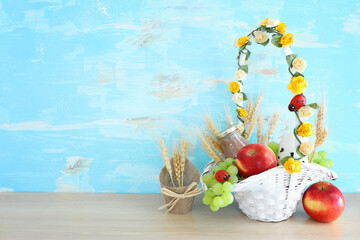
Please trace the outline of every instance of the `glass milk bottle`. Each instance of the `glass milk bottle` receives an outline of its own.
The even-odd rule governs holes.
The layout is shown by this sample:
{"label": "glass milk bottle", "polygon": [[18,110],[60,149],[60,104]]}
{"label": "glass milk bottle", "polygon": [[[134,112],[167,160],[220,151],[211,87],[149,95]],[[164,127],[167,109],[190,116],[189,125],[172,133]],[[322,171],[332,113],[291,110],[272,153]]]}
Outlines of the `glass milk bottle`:
{"label": "glass milk bottle", "polygon": [[224,157],[227,158],[234,158],[236,157],[239,150],[243,147],[251,143],[245,139],[240,133],[237,125],[232,125],[227,129],[221,132],[217,135],[217,137],[220,141],[222,144],[224,148]]}

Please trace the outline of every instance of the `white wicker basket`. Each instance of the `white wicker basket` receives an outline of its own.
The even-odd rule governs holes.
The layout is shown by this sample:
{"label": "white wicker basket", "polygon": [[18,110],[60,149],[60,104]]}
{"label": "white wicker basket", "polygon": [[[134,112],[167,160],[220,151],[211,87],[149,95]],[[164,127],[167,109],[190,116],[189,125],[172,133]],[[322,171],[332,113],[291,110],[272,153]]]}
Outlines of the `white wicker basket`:
{"label": "white wicker basket", "polygon": [[[334,172],[315,163],[302,163],[302,170],[298,173],[291,174],[285,170],[284,166],[279,166],[266,171],[260,174],[252,176],[234,185],[234,196],[239,205],[239,209],[250,218],[261,221],[268,222],[276,222],[285,220],[291,217],[296,210],[298,204],[306,187],[313,183],[320,181],[337,179],[337,174]],[[204,169],[203,175],[212,170],[210,169],[217,164],[212,160]],[[204,184],[201,177],[201,184],[206,189],[206,184]]]}

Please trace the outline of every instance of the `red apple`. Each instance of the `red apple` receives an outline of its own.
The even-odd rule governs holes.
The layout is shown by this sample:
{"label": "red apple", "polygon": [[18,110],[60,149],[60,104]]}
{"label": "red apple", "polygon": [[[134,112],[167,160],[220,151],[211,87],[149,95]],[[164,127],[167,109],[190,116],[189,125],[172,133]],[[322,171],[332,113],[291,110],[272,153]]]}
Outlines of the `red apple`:
{"label": "red apple", "polygon": [[274,153],[268,146],[261,144],[250,144],[242,148],[241,148],[237,155],[235,162],[235,166],[236,165],[240,173],[243,177],[247,177],[258,174],[267,170],[273,168],[277,166],[277,161],[276,157]]}
{"label": "red apple", "polygon": [[331,222],[339,218],[342,214],[345,208],[345,202],[344,197],[341,191],[337,187],[332,184],[328,182],[319,182],[312,185],[308,188],[304,194],[302,201],[304,209],[309,216],[318,221],[325,222]]}

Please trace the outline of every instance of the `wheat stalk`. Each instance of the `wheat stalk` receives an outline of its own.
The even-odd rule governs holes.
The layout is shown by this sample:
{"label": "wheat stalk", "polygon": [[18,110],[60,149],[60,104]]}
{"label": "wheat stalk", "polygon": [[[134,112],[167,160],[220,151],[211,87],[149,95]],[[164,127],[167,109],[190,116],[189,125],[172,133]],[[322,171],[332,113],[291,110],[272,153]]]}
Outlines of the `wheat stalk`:
{"label": "wheat stalk", "polygon": [[174,146],[174,151],[173,162],[175,175],[178,183],[179,188],[181,184],[180,177],[180,156],[178,150],[176,146]]}
{"label": "wheat stalk", "polygon": [[186,151],[187,145],[184,139],[182,139],[181,144],[181,153],[180,162],[180,166],[182,177],[181,187],[182,185],[183,187],[183,182],[185,169],[186,157]]}
{"label": "wheat stalk", "polygon": [[321,134],[318,135],[320,136],[316,138],[315,147],[316,148],[322,145],[326,139],[326,138],[328,134],[328,128],[326,128]]}
{"label": "wheat stalk", "polygon": [[248,102],[246,111],[249,113],[252,107],[252,99],[249,99]]}
{"label": "wheat stalk", "polygon": [[223,160],[216,150],[201,136],[199,136],[201,140],[201,143],[202,147],[205,151],[213,160],[219,164],[222,162],[223,162]]}
{"label": "wheat stalk", "polygon": [[249,99],[248,102],[246,112],[247,110],[248,115],[245,119],[244,124],[244,129],[246,129],[246,125],[247,126],[250,119],[249,118],[252,106],[252,99]]}
{"label": "wheat stalk", "polygon": [[206,140],[214,146],[216,150],[217,149],[223,156],[224,154],[224,149],[221,143],[215,139],[210,136],[210,135],[205,132],[203,134]]}
{"label": "wheat stalk", "polygon": [[252,130],[250,134],[250,127],[254,127],[256,125],[254,125],[257,121],[257,119],[255,119],[257,111],[260,105],[262,100],[263,94],[261,93],[258,97],[253,107],[250,106],[250,109],[252,110],[249,110],[248,115],[245,120],[244,125],[245,129],[247,129],[249,125],[249,130],[246,130],[246,135],[250,137],[252,133]]}
{"label": "wheat stalk", "polygon": [[269,143],[271,139],[276,128],[276,126],[280,116],[279,114],[275,112],[272,118],[270,125],[268,136],[267,142]]}
{"label": "wheat stalk", "polygon": [[326,114],[326,110],[325,99],[324,99],[322,104],[320,105],[319,110],[317,115],[316,126],[316,138],[318,138],[318,135],[322,134],[325,122]]}
{"label": "wheat stalk", "polygon": [[235,125],[234,124],[234,123],[229,109],[226,105],[225,108],[225,112],[228,125],[229,126]]}
{"label": "wheat stalk", "polygon": [[326,127],[323,131],[318,133],[318,130],[315,131],[317,131],[316,134],[316,139],[314,147],[313,154],[310,160],[310,162],[313,162],[313,160],[317,147],[321,146],[324,142],[325,141],[328,134],[328,128]]}
{"label": "wheat stalk", "polygon": [[257,121],[256,115],[254,116],[253,116],[250,123],[249,122],[249,127],[244,136],[246,140],[249,140],[251,136],[256,125]]}
{"label": "wheat stalk", "polygon": [[261,93],[258,97],[254,105],[254,106],[251,111],[250,118],[253,118],[255,115],[261,103],[263,95],[263,93]]}
{"label": "wheat stalk", "polygon": [[170,160],[168,155],[168,151],[167,147],[166,147],[163,139],[160,140],[161,146],[161,151],[163,159],[164,159],[165,167],[168,172],[170,176],[171,181],[174,187],[175,187],[175,186],[172,175],[172,169]]}
{"label": "wheat stalk", "polygon": [[266,144],[266,141],[267,137],[266,133],[262,135],[261,138],[261,144]]}
{"label": "wheat stalk", "polygon": [[219,132],[217,128],[215,123],[210,115],[207,115],[205,118],[205,122],[207,123],[208,127],[209,130],[211,134],[215,137],[216,137]]}
{"label": "wheat stalk", "polygon": [[[317,148],[318,147],[322,145],[326,139],[326,138],[328,134],[328,127],[324,128],[326,116],[326,99],[324,98],[319,108],[316,121],[316,138],[315,142],[314,149],[313,153],[315,153]],[[313,154],[311,159],[310,162],[313,162],[313,159],[315,154]]]}
{"label": "wheat stalk", "polygon": [[262,139],[263,123],[263,118],[260,116],[259,115],[258,122],[257,137],[257,142],[260,143],[261,143]]}

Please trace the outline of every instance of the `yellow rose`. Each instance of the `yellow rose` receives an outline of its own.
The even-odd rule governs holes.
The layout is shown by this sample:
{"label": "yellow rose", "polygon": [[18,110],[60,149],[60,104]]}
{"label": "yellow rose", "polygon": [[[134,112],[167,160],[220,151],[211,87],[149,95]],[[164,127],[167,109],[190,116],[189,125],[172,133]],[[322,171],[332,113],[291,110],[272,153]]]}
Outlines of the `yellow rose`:
{"label": "yellow rose", "polygon": [[286,24],[283,22],[279,22],[278,26],[275,28],[282,34],[284,34],[286,31]]}
{"label": "yellow rose", "polygon": [[238,108],[238,112],[240,117],[244,117],[243,118],[248,116],[248,115],[247,111],[243,108]]}
{"label": "yellow rose", "polygon": [[291,174],[295,173],[296,172],[300,172],[301,170],[301,162],[298,160],[294,160],[293,158],[289,158],[284,164],[285,170],[289,172]]}
{"label": "yellow rose", "polygon": [[233,93],[239,92],[240,88],[240,84],[237,82],[231,82],[229,83],[230,87],[230,91]]}
{"label": "yellow rose", "polygon": [[296,95],[297,94],[304,93],[306,90],[307,85],[307,81],[305,80],[303,76],[296,76],[298,77],[293,77],[291,81],[287,86],[289,90],[291,90],[292,93]]}
{"label": "yellow rose", "polygon": [[299,151],[304,155],[308,155],[314,150],[314,146],[313,143],[309,142],[305,142],[301,143],[301,144],[299,148]]}
{"label": "yellow rose", "polygon": [[314,125],[308,122],[303,122],[297,130],[298,135],[304,137],[309,137],[313,135],[314,133],[313,126]]}
{"label": "yellow rose", "polygon": [[298,114],[300,118],[308,118],[312,116],[314,111],[314,109],[312,107],[308,106],[304,106],[302,107],[298,110]]}
{"label": "yellow rose", "polygon": [[294,36],[290,33],[286,33],[288,34],[283,35],[280,41],[280,44],[283,46],[289,46],[294,42],[293,37]]}
{"label": "yellow rose", "polygon": [[292,63],[292,68],[297,72],[302,73],[304,72],[307,65],[307,63],[304,59],[300,58],[295,58]]}
{"label": "yellow rose", "polygon": [[266,32],[262,31],[255,31],[254,34],[255,37],[254,38],[257,43],[264,43],[268,40],[268,36],[267,36]]}
{"label": "yellow rose", "polygon": [[261,26],[266,26],[267,22],[269,19],[267,18],[265,19],[264,20],[261,24]]}
{"label": "yellow rose", "polygon": [[249,39],[249,37],[243,36],[239,38],[238,42],[237,46],[238,44],[238,47],[241,47],[247,44]]}

